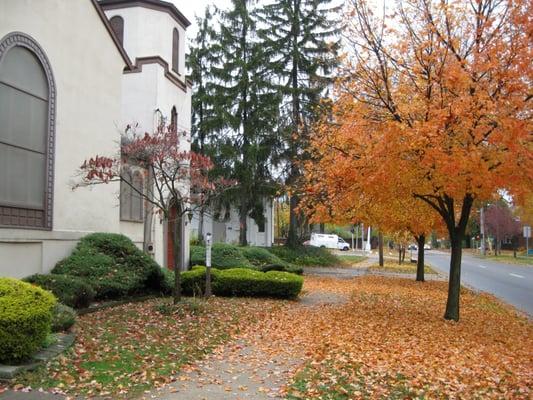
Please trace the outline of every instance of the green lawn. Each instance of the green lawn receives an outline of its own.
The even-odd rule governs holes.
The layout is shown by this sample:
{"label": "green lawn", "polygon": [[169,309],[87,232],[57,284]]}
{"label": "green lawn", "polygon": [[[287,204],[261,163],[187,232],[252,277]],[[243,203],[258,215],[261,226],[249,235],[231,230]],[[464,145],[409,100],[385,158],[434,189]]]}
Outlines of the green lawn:
{"label": "green lawn", "polygon": [[[379,264],[375,264],[369,267],[369,270],[374,271],[394,272],[399,273],[416,273],[416,263],[412,263],[406,262],[401,264],[401,265],[396,262],[390,261],[385,261],[384,267],[379,266]],[[424,268],[424,272],[430,274],[437,274],[430,266],[426,264]]]}
{"label": "green lawn", "polygon": [[234,298],[213,298],[208,301],[187,299],[178,306],[173,306],[169,298],[161,298],[138,303],[131,303],[80,316],[75,327],[77,334],[76,342],[72,349],[35,371],[20,375],[12,384],[51,390],[55,388],[72,395],[97,396],[119,398],[136,396],[146,390],[168,383],[184,365],[191,363],[207,354],[245,326],[254,322],[259,315],[267,315],[283,305],[281,301]]}
{"label": "green lawn", "polygon": [[337,258],[341,261],[341,265],[346,266],[356,266],[356,264],[360,263],[368,258],[366,256],[362,256],[346,254],[347,255],[338,255]]}
{"label": "green lawn", "polygon": [[525,255],[520,255],[515,258],[512,254],[504,254],[500,255],[488,255],[484,257],[479,255],[478,257],[487,259],[493,261],[497,261],[505,263],[513,264],[528,265],[533,266],[533,256],[526,257]]}

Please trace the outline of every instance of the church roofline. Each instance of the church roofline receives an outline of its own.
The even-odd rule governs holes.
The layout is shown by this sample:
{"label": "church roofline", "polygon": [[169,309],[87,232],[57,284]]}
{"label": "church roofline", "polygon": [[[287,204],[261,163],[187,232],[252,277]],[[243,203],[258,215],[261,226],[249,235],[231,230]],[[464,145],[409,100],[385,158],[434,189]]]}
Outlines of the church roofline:
{"label": "church roofline", "polygon": [[185,29],[192,24],[172,3],[160,0],[99,0],[100,6],[105,10],[117,9],[133,7],[143,7],[160,11],[166,12],[180,24]]}
{"label": "church roofline", "polygon": [[115,45],[123,59],[126,65],[125,70],[132,70],[136,67],[132,63],[129,57],[111,27],[109,22],[97,0],[91,0],[91,1],[95,8],[101,20],[112,39]]}

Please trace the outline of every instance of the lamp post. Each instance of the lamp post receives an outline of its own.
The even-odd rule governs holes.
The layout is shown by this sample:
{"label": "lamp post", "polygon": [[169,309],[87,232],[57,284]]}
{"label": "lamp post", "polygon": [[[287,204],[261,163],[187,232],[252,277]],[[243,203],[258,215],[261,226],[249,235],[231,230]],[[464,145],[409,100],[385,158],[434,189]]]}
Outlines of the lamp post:
{"label": "lamp post", "polygon": [[210,232],[208,232],[205,237],[206,251],[206,280],[205,297],[209,298],[212,294],[211,285],[211,254],[212,240],[212,236]]}

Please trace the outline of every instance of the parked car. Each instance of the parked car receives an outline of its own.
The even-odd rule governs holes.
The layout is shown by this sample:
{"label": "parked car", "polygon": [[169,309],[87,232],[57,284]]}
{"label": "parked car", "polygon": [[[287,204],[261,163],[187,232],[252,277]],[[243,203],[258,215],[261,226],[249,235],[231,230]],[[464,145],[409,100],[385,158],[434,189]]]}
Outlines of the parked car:
{"label": "parked car", "polygon": [[342,251],[346,251],[350,248],[349,244],[337,235],[333,234],[326,234],[312,233],[309,243],[311,246],[342,250]]}
{"label": "parked car", "polygon": [[418,250],[418,249],[417,245],[413,244],[409,244],[411,245],[408,245],[407,249],[409,250],[413,250],[414,251]]}
{"label": "parked car", "polygon": [[424,250],[431,250],[431,245],[429,244],[425,244],[424,246]]}

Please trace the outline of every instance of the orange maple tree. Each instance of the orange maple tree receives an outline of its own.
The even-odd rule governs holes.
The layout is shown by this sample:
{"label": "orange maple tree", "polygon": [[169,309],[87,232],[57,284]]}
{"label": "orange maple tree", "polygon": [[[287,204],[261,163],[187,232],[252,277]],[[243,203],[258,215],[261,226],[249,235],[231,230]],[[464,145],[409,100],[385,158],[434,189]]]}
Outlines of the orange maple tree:
{"label": "orange maple tree", "polygon": [[533,3],[526,0],[403,0],[381,18],[375,15],[363,0],[350,0],[351,9],[346,37],[351,49],[345,63],[345,75],[337,82],[332,114],[317,127],[311,146],[314,161],[307,166],[307,195],[325,203],[315,211],[322,214],[338,206],[342,209],[350,203],[359,205],[388,201],[391,197],[378,195],[385,188],[392,188],[402,198],[405,194],[430,207],[440,216],[448,232],[452,249],[445,319],[459,320],[461,247],[472,206],[476,200],[490,199],[497,191],[506,190],[518,204],[533,190],[532,126],[532,69]]}

